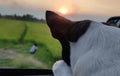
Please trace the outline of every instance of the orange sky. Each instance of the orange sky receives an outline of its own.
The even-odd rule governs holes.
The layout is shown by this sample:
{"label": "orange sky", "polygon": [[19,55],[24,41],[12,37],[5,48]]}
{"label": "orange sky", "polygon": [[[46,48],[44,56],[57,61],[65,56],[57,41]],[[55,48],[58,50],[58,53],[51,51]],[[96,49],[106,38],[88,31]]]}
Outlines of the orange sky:
{"label": "orange sky", "polygon": [[[10,13],[8,12],[12,13],[16,12],[20,13],[18,12],[20,9],[20,12],[24,13],[26,10],[26,13],[30,13],[28,12],[33,13],[33,12],[37,14],[38,14],[38,10],[40,13],[40,11],[44,11],[49,9],[50,10],[58,12],[59,9],[63,7],[67,8],[69,11],[68,15],[69,14],[79,14],[83,15],[81,14],[87,15],[108,16],[120,15],[120,0],[0,0],[0,11],[3,12]],[[22,11],[23,9],[23,12]]]}

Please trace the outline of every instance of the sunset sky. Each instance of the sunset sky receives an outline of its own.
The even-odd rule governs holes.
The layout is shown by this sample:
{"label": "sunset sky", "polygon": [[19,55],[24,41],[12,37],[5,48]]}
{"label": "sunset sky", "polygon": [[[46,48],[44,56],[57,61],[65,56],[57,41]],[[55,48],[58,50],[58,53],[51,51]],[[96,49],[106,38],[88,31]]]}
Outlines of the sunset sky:
{"label": "sunset sky", "polygon": [[40,19],[40,18],[44,18],[45,20],[45,11],[48,10],[54,11],[58,13],[59,13],[60,8],[64,8],[68,9],[68,13],[66,15],[62,15],[72,20],[79,20],[86,19],[90,19],[98,21],[106,21],[106,19],[112,16],[117,16],[119,15],[120,17],[120,0],[0,0],[0,12],[2,15],[9,14],[14,14],[21,15],[29,13],[30,14],[34,15],[34,17],[36,17]]}

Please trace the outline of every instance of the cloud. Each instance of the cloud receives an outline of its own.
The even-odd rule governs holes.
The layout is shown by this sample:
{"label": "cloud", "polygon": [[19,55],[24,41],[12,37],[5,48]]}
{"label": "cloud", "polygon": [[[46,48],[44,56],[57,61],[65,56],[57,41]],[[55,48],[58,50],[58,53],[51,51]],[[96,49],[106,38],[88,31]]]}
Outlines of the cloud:
{"label": "cloud", "polygon": [[6,7],[11,7],[11,9],[16,9],[35,10],[39,11],[42,10],[51,10],[56,11],[62,7],[66,7],[67,8],[72,12],[76,14],[76,13],[79,14],[77,13],[82,14],[98,14],[111,15],[115,14],[116,15],[120,15],[120,9],[119,11],[120,7],[120,0],[113,0],[115,1],[111,0],[0,0],[0,8],[1,6],[5,8]]}
{"label": "cloud", "polygon": [[70,0],[62,0],[64,1],[58,0],[0,0],[0,5],[5,6],[9,6],[15,8],[13,7],[17,8],[15,7],[23,8],[27,8],[40,9],[48,9],[55,10],[60,8],[61,7],[66,7],[70,9],[71,10],[75,9],[74,8],[74,6]]}
{"label": "cloud", "polygon": [[77,7],[75,8],[79,10],[76,10],[80,13],[93,14],[101,15],[99,14],[106,15],[120,15],[120,9],[119,11],[120,7],[120,3],[119,5],[120,1],[120,0],[77,0],[73,1],[73,0],[72,1]]}

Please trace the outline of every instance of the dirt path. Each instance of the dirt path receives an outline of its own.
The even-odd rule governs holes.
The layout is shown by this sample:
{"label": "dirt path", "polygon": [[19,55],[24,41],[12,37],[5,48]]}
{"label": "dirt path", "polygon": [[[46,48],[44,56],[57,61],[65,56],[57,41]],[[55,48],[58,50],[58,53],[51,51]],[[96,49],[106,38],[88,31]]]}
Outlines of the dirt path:
{"label": "dirt path", "polygon": [[17,59],[18,60],[22,62],[22,61],[28,63],[28,64],[31,63],[35,65],[36,66],[40,67],[44,69],[47,69],[48,68],[47,64],[43,63],[43,62],[36,59],[31,56],[26,55],[19,53],[16,52],[16,49],[0,49],[0,59],[11,59],[16,60],[17,63]]}
{"label": "dirt path", "polygon": [[0,49],[0,59],[5,59],[10,58],[8,59],[13,59],[18,55],[14,50],[10,49],[11,50],[5,49]]}

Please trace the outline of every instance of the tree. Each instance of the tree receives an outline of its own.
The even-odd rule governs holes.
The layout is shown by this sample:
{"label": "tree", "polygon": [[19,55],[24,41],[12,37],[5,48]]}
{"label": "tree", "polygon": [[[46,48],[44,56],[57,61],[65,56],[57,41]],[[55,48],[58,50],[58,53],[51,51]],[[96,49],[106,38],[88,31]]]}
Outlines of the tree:
{"label": "tree", "polygon": [[45,23],[46,21],[44,19],[40,19],[40,22]]}
{"label": "tree", "polygon": [[33,16],[29,14],[25,14],[27,15],[23,15],[22,19],[25,20],[33,20]]}
{"label": "tree", "polygon": [[43,22],[44,24],[45,20],[43,19],[40,20],[34,17],[32,17],[34,16],[30,14],[26,14],[22,16],[20,16],[15,14],[13,15],[4,15],[2,16],[0,12],[0,17],[1,17],[9,19],[21,20],[30,21],[39,22]]}
{"label": "tree", "polygon": [[0,17],[2,17],[1,13],[0,12]]}
{"label": "tree", "polygon": [[15,14],[14,13],[14,18],[17,19],[17,15]]}

